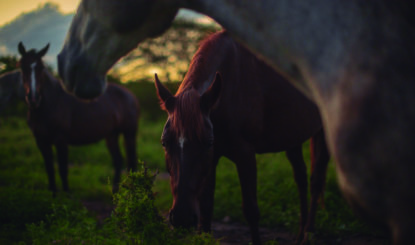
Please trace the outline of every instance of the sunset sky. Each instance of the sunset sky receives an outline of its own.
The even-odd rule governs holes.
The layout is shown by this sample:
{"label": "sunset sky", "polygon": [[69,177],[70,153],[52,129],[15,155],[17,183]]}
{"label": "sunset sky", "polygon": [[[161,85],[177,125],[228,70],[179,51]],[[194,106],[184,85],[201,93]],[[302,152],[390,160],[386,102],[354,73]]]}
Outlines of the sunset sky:
{"label": "sunset sky", "polygon": [[27,12],[37,8],[40,5],[49,2],[57,3],[60,7],[60,10],[65,13],[74,12],[76,9],[80,0],[0,0],[0,27],[6,23],[11,21],[23,12]]}

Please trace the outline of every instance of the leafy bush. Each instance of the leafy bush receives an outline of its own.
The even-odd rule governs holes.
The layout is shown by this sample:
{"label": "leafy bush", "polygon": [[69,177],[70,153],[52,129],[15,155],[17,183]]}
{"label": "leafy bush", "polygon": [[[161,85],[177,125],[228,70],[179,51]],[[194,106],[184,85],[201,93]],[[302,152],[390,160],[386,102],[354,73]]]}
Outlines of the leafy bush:
{"label": "leafy bush", "polygon": [[112,217],[117,225],[118,229],[137,244],[192,244],[218,244],[209,234],[194,235],[192,231],[187,231],[179,229],[171,230],[162,217],[155,205],[154,194],[152,190],[156,175],[155,173],[152,173],[142,164],[142,170],[131,174],[121,183],[119,192],[114,195],[114,202],[116,206]]}
{"label": "leafy bush", "polygon": [[46,221],[42,221],[37,224],[32,224],[28,225],[28,230],[32,238],[32,244],[51,244],[49,243],[57,244],[98,244],[102,243],[109,244],[116,244],[120,241],[113,238],[111,241],[110,237],[111,233],[104,232],[98,229],[96,220],[90,216],[86,208],[82,207],[78,204],[70,203],[60,205],[53,205],[53,213],[47,216]]}
{"label": "leafy bush", "polygon": [[203,245],[218,244],[210,234],[196,234],[192,231],[177,229],[171,230],[154,204],[154,196],[152,189],[156,174],[152,173],[142,165],[142,169],[138,172],[132,173],[121,183],[119,192],[114,195],[114,202],[116,206],[112,216],[105,221],[103,225],[98,225],[97,220],[91,216],[87,209],[78,203],[70,200],[66,203],[58,205],[52,204],[53,212],[46,216],[45,221],[41,221],[36,224],[31,224],[27,227],[33,244],[136,244],[164,244],[168,245],[191,244]]}
{"label": "leafy bush", "polygon": [[114,195],[114,202],[116,206],[113,217],[119,229],[123,232],[137,240],[147,241],[154,240],[155,243],[159,243],[159,239],[165,240],[159,235],[165,233],[166,226],[165,225],[162,218],[154,205],[154,199],[152,191],[153,183],[155,179],[155,174],[150,174],[148,170],[144,167],[143,171],[132,173],[121,183],[119,192]]}

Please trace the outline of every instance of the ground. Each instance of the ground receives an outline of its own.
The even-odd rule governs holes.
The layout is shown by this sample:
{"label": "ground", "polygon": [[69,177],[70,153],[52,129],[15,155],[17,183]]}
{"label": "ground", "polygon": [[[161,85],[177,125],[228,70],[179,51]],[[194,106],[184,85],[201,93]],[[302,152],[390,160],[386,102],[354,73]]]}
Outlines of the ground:
{"label": "ground", "polygon": [[[222,238],[220,245],[241,245],[250,244],[251,238],[250,240],[249,227],[242,224],[228,224],[221,222],[214,222],[212,226],[214,238]],[[314,244],[319,245],[376,245],[389,244],[388,239],[357,234],[356,235],[339,238],[317,238]],[[295,241],[295,235],[281,228],[268,228],[260,227],[260,235],[263,242],[272,241],[277,241],[279,245],[292,245]]]}
{"label": "ground", "polygon": [[[249,227],[245,224],[231,222],[227,222],[227,217],[223,221],[217,222],[213,222],[212,227],[212,231],[215,238],[220,240],[220,245],[245,245],[250,244],[251,239],[250,236]],[[371,236],[360,234],[356,234],[345,237],[316,238],[315,245],[383,245],[390,244],[387,238]],[[263,242],[272,241],[277,241],[279,245],[292,245],[295,241],[295,235],[283,228],[270,228],[260,227],[260,235]],[[113,209],[113,206],[109,204],[97,201],[83,201],[83,205],[98,218],[99,222],[102,222],[105,218],[109,217]]]}

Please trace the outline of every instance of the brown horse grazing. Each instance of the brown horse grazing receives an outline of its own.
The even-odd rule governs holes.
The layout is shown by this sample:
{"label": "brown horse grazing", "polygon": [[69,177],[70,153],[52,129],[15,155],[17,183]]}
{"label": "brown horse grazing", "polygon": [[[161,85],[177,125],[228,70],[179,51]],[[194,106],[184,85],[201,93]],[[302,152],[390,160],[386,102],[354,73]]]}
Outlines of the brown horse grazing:
{"label": "brown horse grazing", "polygon": [[20,70],[14,70],[9,72],[5,73],[0,76],[0,113],[2,112],[7,105],[13,101],[22,100],[24,100],[25,95],[24,94],[23,84],[22,81],[21,74]]}
{"label": "brown horse grazing", "polygon": [[120,151],[118,142],[120,133],[124,135],[129,170],[135,171],[137,166],[136,145],[136,140],[139,112],[139,106],[136,97],[126,89],[114,84],[109,84],[104,94],[94,101],[86,103],[66,93],[57,79],[53,77],[45,67],[41,59],[48,50],[49,45],[38,52],[34,50],[26,51],[22,43],[19,43],[18,49],[21,56],[20,63],[27,103],[29,108],[28,117],[28,123],[36,140],[37,145],[43,156],[49,181],[49,189],[55,194],[57,190],[55,182],[53,160],[52,145],[56,145],[59,167],[59,171],[64,191],[68,191],[68,145],[80,145],[93,143],[105,138],[110,152],[115,170],[113,190],[117,190],[120,179],[123,159]]}
{"label": "brown horse grazing", "polygon": [[[205,40],[192,59],[188,72],[175,97],[162,85],[156,76],[156,87],[163,109],[169,113],[161,139],[165,152],[167,168],[170,174],[170,183],[173,196],[173,204],[170,214],[170,221],[174,226],[187,227],[195,227],[198,223],[205,232],[210,230],[213,205],[216,166],[220,157],[225,156],[236,164],[241,186],[244,214],[250,226],[253,244],[260,244],[260,239],[258,230],[259,212],[257,203],[256,172],[255,153],[278,152],[285,151],[292,166],[299,193],[301,206],[300,239],[305,231],[314,231],[314,221],[318,197],[322,193],[329,156],[325,143],[320,116],[317,107],[276,72],[231,38],[227,33],[222,31],[214,34]],[[307,225],[308,208],[307,203],[307,173],[302,153],[302,144],[311,137],[313,141],[312,153],[318,158],[313,160],[314,169],[311,180],[311,210],[309,222]]]}
{"label": "brown horse grazing", "polygon": [[375,222],[388,227],[394,244],[413,244],[413,228],[415,224],[415,150],[415,16],[415,5],[413,1],[399,0],[314,0],[310,1],[296,0],[129,0],[122,1],[104,0],[82,0],[70,28],[63,48],[59,56],[59,69],[68,89],[80,97],[91,98],[100,94],[105,86],[105,74],[111,66],[146,38],[158,36],[170,27],[179,8],[188,8],[210,16],[225,28],[237,39],[286,76],[294,84],[316,102],[322,116],[328,147],[335,160],[339,184],[345,197],[356,211]]}

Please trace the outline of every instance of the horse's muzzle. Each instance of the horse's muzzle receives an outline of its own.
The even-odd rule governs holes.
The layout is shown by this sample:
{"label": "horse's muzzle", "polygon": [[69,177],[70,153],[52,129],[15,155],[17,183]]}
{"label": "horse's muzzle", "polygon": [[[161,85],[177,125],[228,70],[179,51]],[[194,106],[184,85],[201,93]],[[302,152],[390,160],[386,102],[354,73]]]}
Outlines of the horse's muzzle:
{"label": "horse's muzzle", "polygon": [[25,100],[27,104],[29,107],[30,108],[35,108],[39,107],[41,100],[42,97],[40,96],[35,97],[37,98],[31,99],[30,100],[31,96],[25,96]]}
{"label": "horse's muzzle", "polygon": [[77,97],[82,99],[89,100],[94,99],[98,97],[105,91],[106,85],[105,75],[101,76],[95,73],[91,67],[87,59],[82,55],[76,58],[67,58],[65,52],[61,52],[57,57],[58,61],[58,70],[61,77],[66,90],[71,93],[72,93]]}

